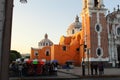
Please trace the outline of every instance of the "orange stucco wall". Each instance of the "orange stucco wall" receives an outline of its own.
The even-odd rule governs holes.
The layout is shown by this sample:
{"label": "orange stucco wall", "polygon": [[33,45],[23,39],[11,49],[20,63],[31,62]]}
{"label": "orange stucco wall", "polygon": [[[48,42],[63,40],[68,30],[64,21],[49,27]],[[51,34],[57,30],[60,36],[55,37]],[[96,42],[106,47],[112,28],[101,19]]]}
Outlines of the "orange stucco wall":
{"label": "orange stucco wall", "polygon": [[[62,36],[60,39],[60,40],[59,44],[55,44],[51,46],[45,47],[41,49],[35,49],[31,48],[31,57],[29,58],[34,59],[36,58],[36,57],[34,53],[36,52],[34,51],[38,51],[38,53],[39,53],[37,58],[40,59],[53,60],[58,60],[58,61],[60,65],[64,65],[66,61],[70,60],[75,62],[73,63],[76,65],[80,65],[81,61],[82,61],[83,51],[83,45],[82,47],[83,42],[81,38],[81,34],[83,33],[79,32],[73,35],[74,36],[68,37]],[[46,56],[45,53],[47,49],[50,51],[50,56]],[[65,46],[65,51],[64,49]]]}
{"label": "orange stucco wall", "polygon": [[[47,46],[49,47],[45,47],[41,49],[37,49],[31,48],[31,54],[30,59],[36,59],[34,58],[40,59],[44,59],[48,61],[51,60],[51,49],[50,48],[52,47]],[[49,56],[46,56],[46,51],[49,51]],[[38,52],[38,56],[35,55],[35,52]]]}

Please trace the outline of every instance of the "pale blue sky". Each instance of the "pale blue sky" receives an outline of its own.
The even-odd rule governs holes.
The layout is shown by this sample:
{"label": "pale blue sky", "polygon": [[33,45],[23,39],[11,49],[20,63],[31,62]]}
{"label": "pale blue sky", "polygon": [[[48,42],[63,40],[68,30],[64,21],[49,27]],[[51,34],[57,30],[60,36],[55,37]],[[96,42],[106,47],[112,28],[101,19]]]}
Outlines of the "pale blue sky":
{"label": "pale blue sky", "polygon": [[[28,0],[28,3],[26,4],[22,4],[18,1],[20,0],[14,0],[14,7],[12,32],[11,48],[13,51],[13,49],[18,51],[21,53],[30,53],[31,47],[33,47],[37,48],[38,46],[38,42],[42,39],[43,39],[46,32],[48,34],[48,38],[54,42],[56,44],[60,43],[59,42],[59,40],[62,35],[66,35],[66,31],[69,25],[74,22],[74,19],[77,14],[80,18],[80,14],[82,9],[82,0]],[[107,9],[108,9],[111,11],[113,11],[114,6],[115,7],[117,8],[118,3],[120,6],[120,0],[104,0],[104,3]]]}

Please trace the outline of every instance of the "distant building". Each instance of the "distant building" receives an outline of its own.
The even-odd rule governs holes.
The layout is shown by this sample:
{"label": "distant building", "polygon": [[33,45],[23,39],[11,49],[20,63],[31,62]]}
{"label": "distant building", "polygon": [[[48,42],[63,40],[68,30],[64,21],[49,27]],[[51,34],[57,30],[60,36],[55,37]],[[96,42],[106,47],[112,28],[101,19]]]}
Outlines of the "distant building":
{"label": "distant building", "polygon": [[118,9],[111,13],[109,13],[106,17],[106,12],[107,10],[104,5],[103,0],[85,0],[81,1],[83,2],[82,12],[81,14],[82,22],[79,22],[79,18],[77,15],[74,22],[68,27],[67,32],[67,36],[61,36],[59,44],[53,44],[52,41],[48,40],[44,40],[49,38],[45,34],[45,39],[39,42],[39,48],[35,49],[36,48],[31,48],[31,59],[36,59],[34,58],[49,60],[58,60],[58,61],[61,65],[65,64],[66,61],[73,61],[75,65],[80,65],[82,61],[86,61],[87,63],[88,59],[90,62],[101,62],[101,61],[111,65],[115,68],[116,64],[120,64],[120,10],[118,5]]}
{"label": "distant building", "polygon": [[109,62],[113,64],[114,67],[116,63],[120,66],[120,9],[118,4],[118,8],[117,11],[114,7],[114,11],[111,13],[109,12],[106,18],[107,22],[108,36],[108,46],[109,48],[108,47],[109,51],[108,49],[109,53]]}

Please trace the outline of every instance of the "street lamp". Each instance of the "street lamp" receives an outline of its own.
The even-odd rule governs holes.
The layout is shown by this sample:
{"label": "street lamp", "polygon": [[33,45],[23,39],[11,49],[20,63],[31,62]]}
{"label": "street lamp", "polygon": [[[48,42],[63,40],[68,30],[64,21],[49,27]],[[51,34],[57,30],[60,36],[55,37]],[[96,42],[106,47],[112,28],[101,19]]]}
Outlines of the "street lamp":
{"label": "street lamp", "polygon": [[87,51],[87,55],[88,61],[88,76],[89,74],[89,69],[90,63],[89,59],[90,49],[88,47]]}
{"label": "street lamp", "polygon": [[21,3],[27,3],[27,0],[20,0]]}

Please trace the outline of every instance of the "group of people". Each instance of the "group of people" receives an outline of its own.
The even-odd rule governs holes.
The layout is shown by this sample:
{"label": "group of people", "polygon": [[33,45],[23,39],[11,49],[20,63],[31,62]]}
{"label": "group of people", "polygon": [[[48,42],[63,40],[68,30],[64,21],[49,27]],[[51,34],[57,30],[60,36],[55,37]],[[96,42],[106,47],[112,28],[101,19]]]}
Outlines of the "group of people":
{"label": "group of people", "polygon": [[[98,75],[99,72],[99,75],[101,75],[104,74],[104,66],[102,62],[99,62],[99,63],[91,63],[91,75]],[[98,71],[100,71],[98,72]]]}
{"label": "group of people", "polygon": [[50,75],[57,75],[57,69],[58,63],[52,63],[48,62],[50,63],[40,64],[34,64],[30,63],[16,62],[12,62],[9,67],[11,72],[13,72],[9,74],[14,74],[14,76],[33,76],[44,75],[42,76],[47,75],[47,76]]}

